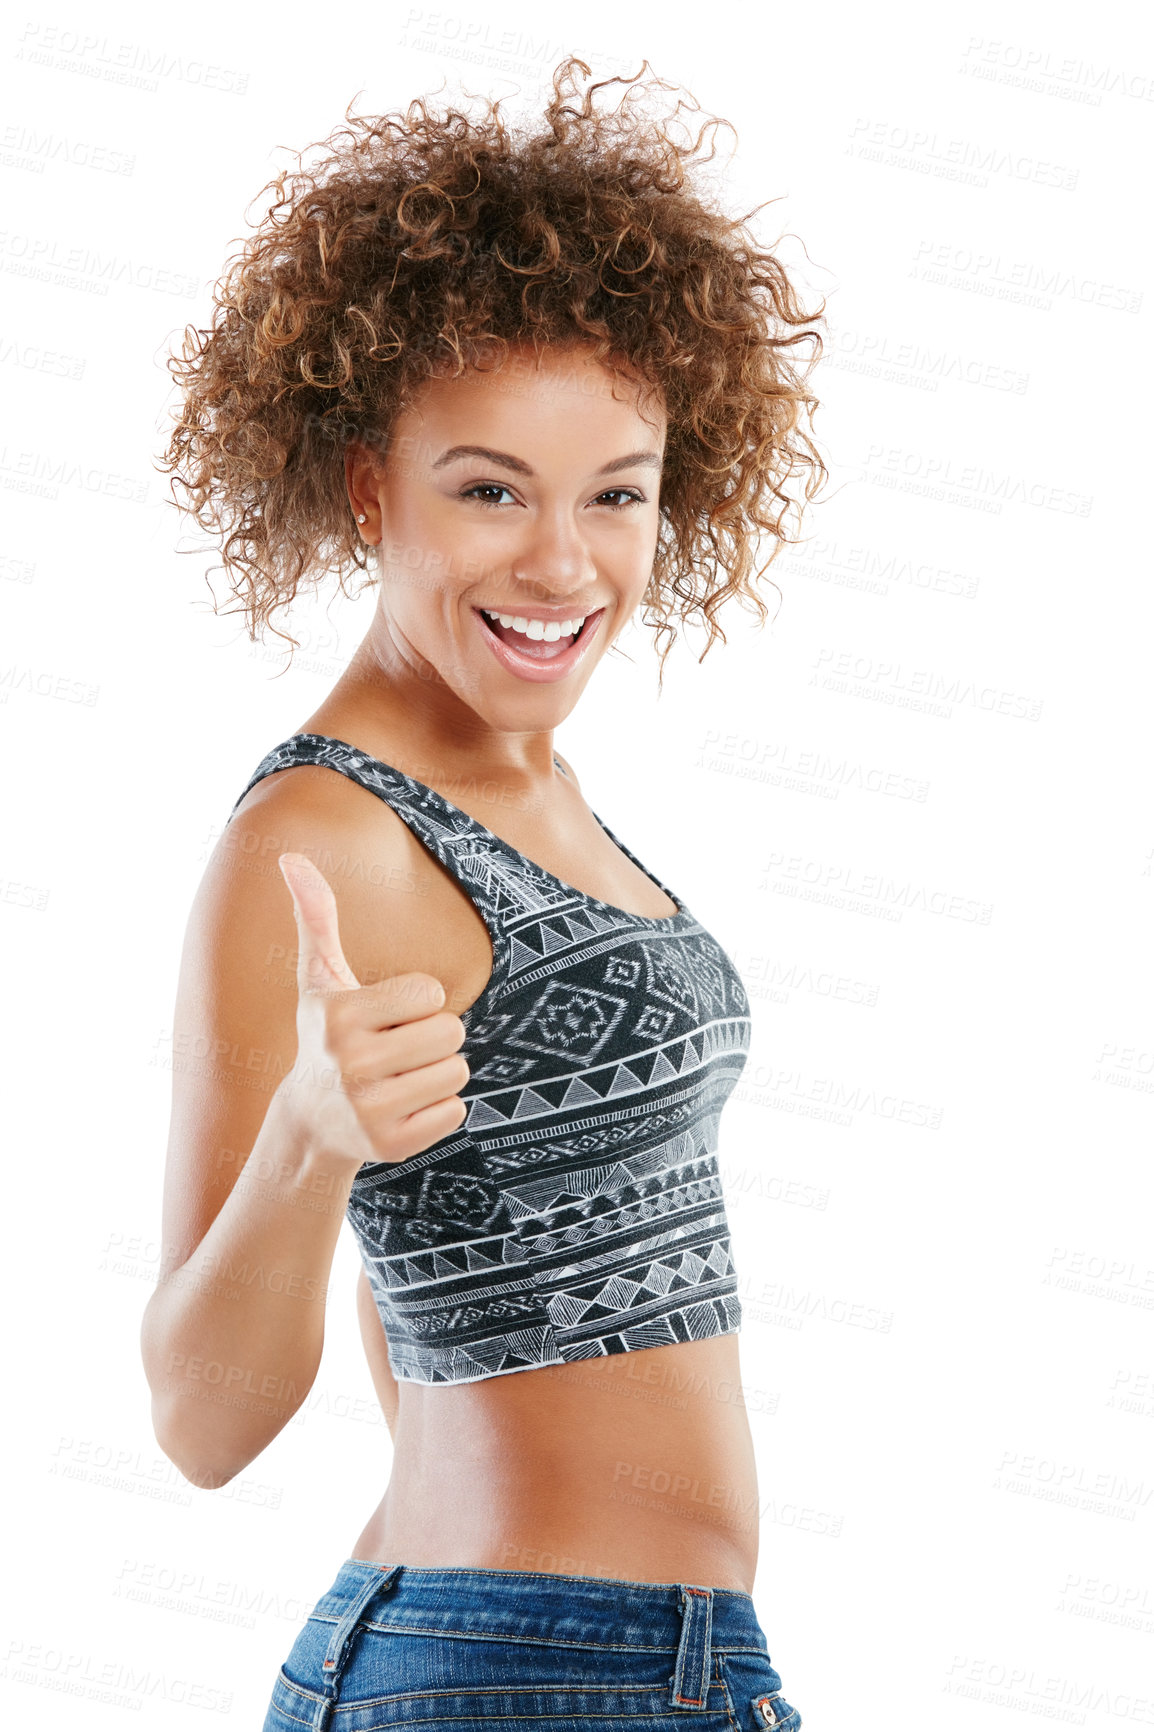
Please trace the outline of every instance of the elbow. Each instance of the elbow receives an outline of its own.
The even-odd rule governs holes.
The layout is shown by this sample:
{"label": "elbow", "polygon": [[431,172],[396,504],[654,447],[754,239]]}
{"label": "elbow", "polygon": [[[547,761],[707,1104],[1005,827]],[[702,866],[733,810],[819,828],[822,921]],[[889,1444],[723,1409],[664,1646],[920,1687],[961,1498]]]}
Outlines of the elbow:
{"label": "elbow", "polygon": [[243,1460],[230,1457],[220,1446],[225,1440],[193,1433],[180,1410],[154,1395],[152,1403],[152,1420],[154,1436],[161,1451],[188,1483],[201,1490],[217,1490],[226,1485],[246,1468],[253,1457]]}
{"label": "elbow", "polygon": [[141,1348],[145,1377],[151,1393],[151,1420],[154,1438],[162,1453],[189,1483],[201,1489],[212,1490],[227,1484],[246,1465],[225,1460],[220,1447],[221,1439],[206,1432],[195,1423],[200,1416],[189,1411],[189,1404],[173,1386],[171,1380],[172,1364],[164,1364],[157,1342],[152,1338],[147,1314],[141,1336]]}
{"label": "elbow", "polygon": [[245,1413],[243,1407],[223,1413],[214,1408],[206,1411],[205,1404],[180,1393],[153,1392],[151,1410],[154,1436],[161,1451],[191,1485],[203,1490],[218,1490],[245,1472],[291,1421],[301,1402],[269,1412]]}
{"label": "elbow", "polygon": [[[302,1385],[284,1383],[279,1401],[216,1389],[212,1378],[192,1374],[206,1367],[206,1362],[173,1351],[163,1328],[163,1317],[147,1313],[142,1328],[141,1350],[146,1379],[151,1392],[151,1416],[154,1435],[160,1450],[190,1484],[204,1490],[220,1489],[246,1470],[293,1418],[310,1391],[311,1377]],[[216,1362],[207,1361],[207,1371],[212,1372]]]}

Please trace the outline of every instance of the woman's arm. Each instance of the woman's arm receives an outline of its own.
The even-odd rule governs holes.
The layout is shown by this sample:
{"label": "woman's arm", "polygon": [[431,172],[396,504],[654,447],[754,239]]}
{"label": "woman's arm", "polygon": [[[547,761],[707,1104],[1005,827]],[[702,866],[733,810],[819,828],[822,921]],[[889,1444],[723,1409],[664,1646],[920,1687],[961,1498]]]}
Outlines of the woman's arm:
{"label": "woman's arm", "polygon": [[[363,986],[416,966],[423,926],[412,893],[411,839],[400,820],[372,796],[336,785],[342,779],[305,770],[283,773],[236,816],[215,850],[192,909],[182,957],[174,1024],[173,1107],[164,1190],[161,1276],[143,1317],[141,1343],[158,1443],[191,1482],[218,1487],[242,1471],[277,1436],[308,1396],[323,1349],[325,1303],[334,1252],[357,1163],[342,1152],[317,1148],[283,1083],[297,1057],[297,931],[290,894],[276,863],[289,850],[339,864],[329,877],[339,908],[342,944]],[[364,800],[378,808],[366,825]]]}

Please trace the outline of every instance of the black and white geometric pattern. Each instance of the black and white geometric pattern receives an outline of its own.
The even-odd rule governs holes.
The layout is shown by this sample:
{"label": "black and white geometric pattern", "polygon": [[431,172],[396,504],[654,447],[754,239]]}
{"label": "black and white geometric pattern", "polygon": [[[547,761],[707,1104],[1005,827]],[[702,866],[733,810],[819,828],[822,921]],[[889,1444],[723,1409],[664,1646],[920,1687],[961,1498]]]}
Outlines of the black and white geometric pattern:
{"label": "black and white geometric pattern", "polygon": [[347,1209],[386,1332],[392,1369],[399,1380],[450,1384],[737,1331],[742,1317],[716,1158],[720,1116],[749,1055],[750,1007],[740,976],[728,956],[685,907],[600,820],[611,840],[678,904],[673,916],[648,917],[626,912],[564,884],[433,790],[342,741],[304,732],[284,741],[263,759],[236,804],[263,776],[294,765],[315,764],[340,772],[383,798],[471,898],[489,931],[495,957],[491,979],[462,1017],[470,1076],[460,1093],[469,1110],[461,1128],[400,1163],[365,1163],[355,1178]]}

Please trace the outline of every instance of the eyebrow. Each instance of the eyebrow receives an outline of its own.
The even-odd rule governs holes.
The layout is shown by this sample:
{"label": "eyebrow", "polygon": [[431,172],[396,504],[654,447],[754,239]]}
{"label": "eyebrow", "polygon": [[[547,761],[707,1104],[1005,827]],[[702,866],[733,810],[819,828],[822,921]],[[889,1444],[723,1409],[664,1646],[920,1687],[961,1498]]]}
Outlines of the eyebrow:
{"label": "eyebrow", "polygon": [[[438,469],[460,458],[469,457],[479,458],[531,478],[535,473],[531,467],[522,460],[511,454],[476,445],[458,445],[446,450],[432,465],[433,469]],[[656,453],[649,451],[637,451],[611,461],[594,472],[598,476],[613,474],[635,466],[645,466],[661,470],[662,460]]]}

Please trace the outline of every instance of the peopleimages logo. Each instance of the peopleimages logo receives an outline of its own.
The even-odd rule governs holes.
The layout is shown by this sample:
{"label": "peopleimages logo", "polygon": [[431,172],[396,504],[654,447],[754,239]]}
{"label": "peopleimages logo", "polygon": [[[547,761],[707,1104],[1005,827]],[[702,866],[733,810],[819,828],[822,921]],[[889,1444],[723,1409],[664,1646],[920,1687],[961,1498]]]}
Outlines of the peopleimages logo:
{"label": "peopleimages logo", "polygon": [[1138,288],[1088,276],[1070,267],[1011,257],[952,242],[920,240],[914,253],[912,274],[925,283],[957,289],[1028,306],[1041,311],[1050,311],[1056,298],[1064,298],[1095,308],[1137,314],[1141,309],[1144,295]]}
{"label": "peopleimages logo", "polygon": [[1044,701],[1041,697],[979,682],[961,675],[916,667],[853,651],[821,648],[809,683],[820,688],[897,706],[916,708],[949,719],[957,706],[1012,719],[1039,720]]}
{"label": "peopleimages logo", "polygon": [[967,924],[990,925],[994,905],[932,883],[891,876],[883,871],[864,871],[850,862],[815,859],[774,851],[766,858],[765,875],[758,888],[857,911],[877,908],[896,921],[907,911],[946,917]]}
{"label": "peopleimages logo", "polygon": [[[442,8],[409,7],[403,20],[398,47],[419,49],[439,56],[492,67],[498,70],[537,70],[544,76],[568,51],[567,47],[543,34],[533,35],[515,27],[508,27],[472,13],[460,13]],[[582,57],[596,68],[598,77],[617,75],[628,77],[636,73],[640,58],[629,60],[588,42],[582,44]]]}
{"label": "peopleimages logo", "polygon": [[189,57],[144,45],[50,24],[27,21],[14,58],[29,63],[156,93],[163,79],[228,94],[244,95],[250,75],[195,56]]}
{"label": "peopleimages logo", "polygon": [[874,443],[868,446],[863,466],[863,479],[896,485],[903,483],[933,497],[955,498],[959,502],[973,501],[998,513],[1004,504],[1020,504],[1088,518],[1094,499],[1074,490],[1008,470],[987,469],[979,463],[956,463],[951,456]]}
{"label": "peopleimages logo", "polygon": [[1154,73],[1138,73],[1107,62],[1100,64],[1031,45],[971,35],[958,70],[967,75],[1099,107],[1103,95],[1114,95],[1142,102],[1154,102]]}
{"label": "peopleimages logo", "polygon": [[100,172],[127,176],[134,173],[136,158],[109,146],[11,122],[0,131],[0,165],[42,174],[47,163],[63,162],[71,166],[91,169]]}
{"label": "peopleimages logo", "polygon": [[129,286],[186,299],[194,298],[199,288],[194,276],[159,266],[152,262],[61,242],[57,237],[0,230],[0,267],[8,274],[23,276],[103,296],[111,285],[129,284]]}
{"label": "peopleimages logo", "polygon": [[980,357],[914,340],[899,340],[886,334],[849,329],[830,332],[830,346],[823,357],[823,365],[837,367],[935,392],[941,380],[1024,396],[1029,382],[1029,374]]}
{"label": "peopleimages logo", "polygon": [[930,783],[878,765],[843,757],[833,758],[819,750],[799,748],[786,740],[762,740],[710,729],[693,766],[716,773],[735,775],[835,800],[844,787],[923,804],[927,800]]}
{"label": "peopleimages logo", "polygon": [[859,116],[851,130],[848,153],[858,158],[986,188],[992,176],[1000,176],[1036,185],[1070,191],[1076,190],[1080,170],[1038,158],[1028,152],[1021,152],[964,138],[940,136],[935,130]]}

